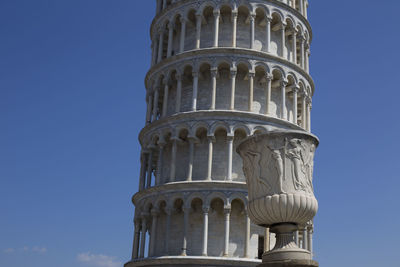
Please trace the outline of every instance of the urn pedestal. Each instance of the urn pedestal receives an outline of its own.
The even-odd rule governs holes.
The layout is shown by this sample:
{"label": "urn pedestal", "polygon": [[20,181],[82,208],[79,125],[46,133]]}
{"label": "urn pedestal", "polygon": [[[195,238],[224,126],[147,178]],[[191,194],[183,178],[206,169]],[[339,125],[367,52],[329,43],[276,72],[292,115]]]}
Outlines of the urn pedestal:
{"label": "urn pedestal", "polygon": [[294,239],[294,233],[300,226],[304,226],[313,219],[318,209],[318,203],[314,195],[313,184],[313,166],[315,150],[319,142],[315,136],[304,132],[290,131],[282,131],[258,135],[248,138],[240,144],[237,150],[243,160],[243,169],[247,181],[249,197],[248,208],[250,219],[257,225],[270,228],[271,232],[275,233],[277,239],[275,247],[270,251],[263,254],[263,263],[259,267],[297,266],[301,267],[312,266],[318,266],[318,262],[312,261],[311,251],[299,248]]}

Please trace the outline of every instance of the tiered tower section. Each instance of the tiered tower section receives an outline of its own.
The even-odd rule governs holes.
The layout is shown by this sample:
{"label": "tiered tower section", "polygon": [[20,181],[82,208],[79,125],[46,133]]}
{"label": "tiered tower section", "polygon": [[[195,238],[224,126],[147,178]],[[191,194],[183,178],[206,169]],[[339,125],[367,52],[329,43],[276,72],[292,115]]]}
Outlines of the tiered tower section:
{"label": "tiered tower section", "polygon": [[[125,267],[142,266],[255,266],[260,263],[259,256],[271,246],[268,230],[252,225],[247,214],[247,189],[240,156],[235,152],[238,145],[245,137],[278,129],[310,131],[310,111],[314,85],[309,73],[311,29],[307,19],[307,0],[183,0],[179,1],[157,0],[157,14],[151,26],[152,50],[152,66],[146,77],[147,101],[146,125],[140,133],[139,138],[142,148],[139,192],[132,197],[135,207],[135,229],[132,259]],[[312,223],[299,231],[296,237],[298,244],[312,251]]]}

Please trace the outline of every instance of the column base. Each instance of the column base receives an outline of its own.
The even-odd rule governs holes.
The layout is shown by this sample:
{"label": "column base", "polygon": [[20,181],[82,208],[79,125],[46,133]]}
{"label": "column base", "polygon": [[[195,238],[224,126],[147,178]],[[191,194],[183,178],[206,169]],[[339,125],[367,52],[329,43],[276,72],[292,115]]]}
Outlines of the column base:
{"label": "column base", "polygon": [[257,266],[258,267],[317,267],[319,266],[318,262],[311,260],[283,260],[279,261],[274,261],[266,263],[263,263]]}

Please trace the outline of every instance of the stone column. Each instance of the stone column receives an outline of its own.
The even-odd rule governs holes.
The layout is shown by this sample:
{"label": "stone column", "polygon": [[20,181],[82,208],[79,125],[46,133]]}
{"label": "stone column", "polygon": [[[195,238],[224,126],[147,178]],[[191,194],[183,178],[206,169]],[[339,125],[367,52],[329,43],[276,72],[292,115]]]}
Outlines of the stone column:
{"label": "stone column", "polygon": [[286,108],[286,89],[287,81],[285,80],[281,80],[281,85],[280,83],[281,89],[281,119],[287,119]]}
{"label": "stone column", "polygon": [[151,62],[151,66],[154,66],[156,64],[157,58],[156,59],[157,53],[157,45],[156,45],[158,41],[155,36],[152,41],[151,47],[152,49],[152,55]]}
{"label": "stone column", "polygon": [[158,214],[158,210],[154,208],[151,211],[152,219],[152,223],[150,239],[150,244],[149,255],[151,256],[155,256],[155,245],[157,240],[156,236],[157,226]]}
{"label": "stone column", "polygon": [[172,54],[173,38],[173,34],[174,26],[172,22],[169,22],[168,27],[169,31],[168,40],[167,55],[167,59],[169,56],[170,58]]}
{"label": "stone column", "polygon": [[298,0],[299,2],[299,10],[300,8],[299,12],[304,16],[304,0]]}
{"label": "stone column", "polygon": [[244,209],[246,209],[245,212],[246,227],[245,236],[245,241],[244,254],[244,258],[250,258],[249,250],[250,248],[250,228],[251,224],[249,216],[247,210],[247,208]]}
{"label": "stone column", "polygon": [[180,20],[181,24],[181,28],[180,43],[180,50],[179,48],[180,53],[183,53],[185,49],[185,43],[186,27],[186,19],[183,17],[182,16]]}
{"label": "stone column", "polygon": [[313,253],[313,237],[312,239],[313,233],[313,228],[314,227],[310,226],[308,228],[308,233],[307,237],[308,241],[308,249],[311,253],[312,255]]}
{"label": "stone column", "polygon": [[142,148],[140,160],[141,162],[140,172],[139,183],[139,191],[140,191],[144,190],[145,186],[146,173],[147,165],[147,157],[146,153]]}
{"label": "stone column", "polygon": [[292,60],[296,65],[297,63],[297,45],[296,47],[297,43],[297,31],[294,27],[293,29],[292,40],[292,50],[293,60]]}
{"label": "stone column", "polygon": [[146,213],[142,213],[142,219],[141,217],[142,222],[141,233],[140,253],[139,258],[144,258],[145,247],[146,241],[147,223],[147,219],[145,218],[149,215]]}
{"label": "stone column", "polygon": [[266,252],[270,251],[270,228],[266,227],[268,228],[265,228],[265,232],[264,245],[264,252]]}
{"label": "stone column", "polygon": [[237,43],[236,39],[237,33],[237,24],[238,12],[237,10],[233,10],[232,13],[232,30],[233,28],[232,33],[232,47],[235,48],[236,48],[236,43]]}
{"label": "stone column", "polygon": [[159,148],[159,152],[157,164],[157,170],[155,184],[157,186],[161,184],[162,175],[163,157],[164,147],[166,144],[166,142],[161,138],[158,144]]}
{"label": "stone column", "polygon": [[213,142],[215,142],[215,137],[213,136],[208,136],[208,161],[207,176],[206,180],[209,181],[213,180],[212,179],[212,170],[213,152]]}
{"label": "stone column", "polygon": [[165,117],[167,115],[168,103],[168,99],[169,89],[168,80],[165,80],[164,93],[163,104],[162,117]]}
{"label": "stone column", "polygon": [[200,47],[201,30],[202,16],[201,14],[196,14],[196,42],[195,49],[199,49]]}
{"label": "stone column", "polygon": [[252,112],[253,107],[254,93],[254,82],[255,72],[249,72],[249,100],[248,111],[251,112]]}
{"label": "stone column", "polygon": [[147,163],[148,161],[147,168],[148,166],[147,173],[147,183],[146,188],[150,188],[151,186],[152,172],[153,168],[152,164],[153,158],[153,152],[154,146],[152,145],[151,144],[148,148],[149,152],[148,159]]}
{"label": "stone column", "polygon": [[232,135],[227,134],[228,153],[228,166],[227,181],[232,181],[232,170],[233,148],[233,144],[234,136]]}
{"label": "stone column", "polygon": [[311,98],[307,98],[307,131],[311,132],[311,109],[312,105]]}
{"label": "stone column", "polygon": [[308,1],[305,1],[304,8],[304,15],[307,20],[308,17],[308,9],[307,11],[308,7]]}
{"label": "stone column", "polygon": [[163,8],[161,9],[166,9],[167,7],[167,0],[163,0]]}
{"label": "stone column", "polygon": [[303,69],[304,68],[304,64],[305,48],[305,40],[304,36],[301,36],[300,41],[300,65]]}
{"label": "stone column", "polygon": [[218,47],[219,31],[219,27],[220,11],[218,10],[214,10],[213,15],[214,13],[214,38],[213,47]]}
{"label": "stone column", "polygon": [[266,52],[269,53],[270,51],[271,35],[271,25],[272,17],[268,16],[266,16]]}
{"label": "stone column", "polygon": [[163,40],[164,36],[163,29],[160,29],[159,32],[159,37],[158,54],[157,63],[161,62],[163,53]]}
{"label": "stone column", "polygon": [[254,49],[255,37],[255,19],[256,15],[255,13],[251,13],[250,16],[250,49]]}
{"label": "stone column", "polygon": [[165,244],[164,243],[165,249],[165,254],[168,255],[169,255],[169,243],[170,237],[171,225],[171,221],[172,209],[168,207],[165,209],[166,215],[166,221]]}
{"label": "stone column", "polygon": [[236,79],[237,69],[235,68],[231,68],[230,74],[231,86],[231,97],[230,106],[230,110],[234,110],[235,100],[235,89]]}
{"label": "stone column", "polygon": [[153,113],[152,117],[153,115],[152,121],[156,121],[157,119],[158,108],[159,94],[159,88],[156,88],[155,90],[153,104]]}
{"label": "stone column", "polygon": [[135,219],[134,224],[135,225],[134,234],[133,248],[132,253],[132,260],[133,260],[138,258],[140,234],[140,221],[137,219]]}
{"label": "stone column", "polygon": [[192,111],[196,111],[197,106],[198,82],[198,73],[197,71],[193,71],[192,73],[193,79],[193,87],[192,104]]}
{"label": "stone column", "polygon": [[302,230],[303,236],[303,242],[302,246],[303,244],[302,248],[306,250],[308,249],[307,231],[307,227],[306,227]]}
{"label": "stone column", "polygon": [[271,96],[271,84],[273,76],[271,74],[267,73],[266,73],[265,77],[266,81],[265,102],[266,106],[265,107],[265,115],[269,116],[270,114]]}
{"label": "stone column", "polygon": [[188,172],[186,181],[188,182],[192,181],[193,166],[194,162],[194,153],[195,137],[191,136],[189,138],[188,136],[189,142],[189,159]]}
{"label": "stone column", "polygon": [[217,78],[218,68],[216,67],[212,67],[210,71],[211,71],[211,86],[212,90],[211,95],[211,104],[210,108],[211,110],[215,110],[216,106],[216,94]]}
{"label": "stone column", "polygon": [[309,48],[306,49],[306,53],[305,66],[306,64],[305,68],[307,73],[308,73],[310,69],[309,68],[309,64],[310,52]]}
{"label": "stone column", "polygon": [[306,130],[307,126],[306,119],[307,121],[306,106],[306,94],[304,90],[302,93],[302,115],[301,113],[302,119],[302,128]]}
{"label": "stone column", "polygon": [[184,205],[183,209],[184,215],[184,231],[182,247],[181,256],[187,256],[187,241],[188,233],[189,223],[189,219],[190,207],[185,207]]}
{"label": "stone column", "polygon": [[157,2],[156,9],[156,13],[159,14],[161,12],[162,8],[162,4],[161,0],[157,0],[156,4]]}
{"label": "stone column", "polygon": [[177,137],[172,137],[171,139],[172,143],[171,160],[170,177],[170,182],[175,182],[176,178],[176,165],[177,147],[179,138]]}
{"label": "stone column", "polygon": [[293,123],[297,125],[298,109],[297,97],[299,89],[299,87],[297,87],[297,85],[292,88],[293,92]]}
{"label": "stone column", "polygon": [[299,230],[295,231],[295,243],[298,245],[296,246],[300,246],[299,241],[299,231],[297,231]]}
{"label": "stone column", "polygon": [[281,34],[281,51],[280,55],[281,57],[285,57],[285,50],[286,38],[285,34],[286,24],[282,22],[281,25],[281,30],[280,28]]}
{"label": "stone column", "polygon": [[153,98],[152,94],[149,94],[148,97],[147,105],[146,120],[146,125],[151,123],[151,118]]}
{"label": "stone column", "polygon": [[202,252],[202,256],[207,256],[208,242],[208,220],[209,206],[204,205],[203,208],[203,243]]}
{"label": "stone column", "polygon": [[176,105],[175,112],[178,113],[180,112],[181,106],[181,102],[182,86],[182,76],[179,74],[176,75],[177,83],[177,88]]}
{"label": "stone column", "polygon": [[228,257],[229,255],[229,242],[230,224],[230,217],[231,207],[225,207],[224,210],[225,219],[224,217],[225,222],[225,226],[224,243],[224,250],[223,255],[224,257]]}

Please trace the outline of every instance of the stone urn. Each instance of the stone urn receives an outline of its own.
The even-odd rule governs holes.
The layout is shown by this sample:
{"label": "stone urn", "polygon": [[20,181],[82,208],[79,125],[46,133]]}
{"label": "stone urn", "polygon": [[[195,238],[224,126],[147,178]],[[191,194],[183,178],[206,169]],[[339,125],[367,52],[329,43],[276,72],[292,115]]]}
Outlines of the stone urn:
{"label": "stone urn", "polygon": [[270,263],[264,266],[280,266],[272,264],[281,261],[288,261],[302,262],[305,264],[287,265],[282,266],[319,266],[316,262],[312,261],[311,253],[298,247],[294,239],[294,233],[297,229],[313,219],[318,209],[318,203],[314,195],[313,184],[313,166],[315,150],[319,142],[316,137],[305,132],[295,131],[276,131],[265,134],[248,137],[238,146],[237,151],[243,160],[243,168],[247,183],[249,197],[248,210],[251,221],[259,226],[268,227],[276,234],[276,244],[273,250],[263,254],[263,264]]}

